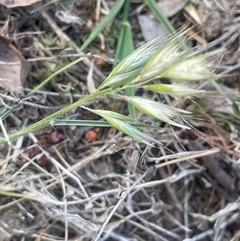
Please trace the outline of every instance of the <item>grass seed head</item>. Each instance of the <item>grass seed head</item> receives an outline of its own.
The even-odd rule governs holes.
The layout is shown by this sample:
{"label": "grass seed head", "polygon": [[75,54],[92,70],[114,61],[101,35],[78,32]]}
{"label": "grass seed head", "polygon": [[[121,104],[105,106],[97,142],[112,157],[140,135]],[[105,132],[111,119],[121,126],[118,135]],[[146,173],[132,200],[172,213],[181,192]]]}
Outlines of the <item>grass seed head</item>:
{"label": "grass seed head", "polygon": [[179,60],[183,53],[179,51],[180,49],[180,45],[174,41],[171,41],[171,42],[167,44],[158,50],[149,60],[146,64],[141,71],[141,72],[138,77],[134,80],[134,82],[145,81],[149,81],[156,78],[156,76],[160,74],[164,69],[170,66],[174,63]]}
{"label": "grass seed head", "polygon": [[183,56],[183,58],[177,62],[171,65],[167,68],[162,71],[158,76],[155,77],[159,78],[168,78],[173,80],[184,81],[194,81],[205,80],[218,77],[217,76],[217,75],[212,72],[209,67],[210,59],[213,56],[220,52],[218,51],[213,51],[215,52],[210,52],[205,54],[190,56],[189,55]]}
{"label": "grass seed head", "polygon": [[209,59],[218,53],[220,51],[217,51],[199,55],[195,52],[185,50],[181,50],[181,44],[180,40],[182,37],[184,42],[184,31],[183,33],[174,35],[169,38],[164,40],[157,38],[145,44],[130,54],[119,63],[113,70],[104,82],[99,86],[98,90],[108,87],[111,87],[113,90],[133,82],[142,84],[154,79],[161,78],[167,78],[180,81],[190,81],[203,80],[211,78],[216,78],[216,76],[209,68]]}
{"label": "grass seed head", "polygon": [[113,85],[118,86],[120,86],[127,82],[129,82],[137,77],[142,70],[142,69],[153,55],[163,46],[166,44],[166,39],[165,41],[159,38],[157,38],[145,44],[134,51],[121,61],[113,70],[104,82],[100,85],[99,90]]}

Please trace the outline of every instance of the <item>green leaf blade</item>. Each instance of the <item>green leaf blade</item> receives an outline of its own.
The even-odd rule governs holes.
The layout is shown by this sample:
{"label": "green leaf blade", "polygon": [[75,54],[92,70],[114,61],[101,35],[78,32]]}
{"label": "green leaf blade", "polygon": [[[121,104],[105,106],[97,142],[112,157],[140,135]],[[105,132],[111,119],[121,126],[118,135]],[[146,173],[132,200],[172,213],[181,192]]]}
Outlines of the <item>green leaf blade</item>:
{"label": "green leaf blade", "polygon": [[115,2],[110,11],[109,14],[104,17],[104,18],[98,25],[91,33],[87,39],[81,47],[79,51],[82,52],[98,35],[111,21],[113,21],[117,14],[119,12],[123,5],[125,1],[126,0],[119,0]]}

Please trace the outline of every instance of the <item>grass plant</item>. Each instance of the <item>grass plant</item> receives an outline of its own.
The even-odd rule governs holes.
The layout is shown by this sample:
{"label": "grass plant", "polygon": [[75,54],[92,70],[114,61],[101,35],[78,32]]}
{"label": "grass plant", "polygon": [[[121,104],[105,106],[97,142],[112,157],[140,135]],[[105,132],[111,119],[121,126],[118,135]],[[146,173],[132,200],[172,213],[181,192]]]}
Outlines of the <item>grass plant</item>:
{"label": "grass plant", "polygon": [[[166,94],[173,96],[179,96],[179,90],[186,92],[190,95],[199,93],[202,91],[191,89],[187,85],[183,85],[178,81],[196,81],[208,79],[218,87],[214,79],[219,78],[208,69],[207,64],[210,58],[218,52],[214,52],[198,55],[196,51],[191,50],[186,46],[184,36],[185,32],[177,34],[169,21],[157,6],[154,0],[145,0],[146,4],[159,20],[172,35],[164,40],[160,39],[155,39],[151,41],[134,51],[131,29],[128,19],[129,12],[130,0],[119,0],[112,7],[109,14],[103,19],[91,33],[82,46],[79,49],[74,42],[70,42],[69,45],[74,46],[79,53],[82,53],[86,48],[108,24],[110,24],[123,7],[123,15],[121,23],[120,33],[116,51],[115,60],[116,62],[120,61],[103,83],[99,86],[95,93],[89,95],[64,108],[25,128],[4,138],[0,138],[0,144],[5,142],[40,130],[50,125],[53,126],[60,121],[57,118],[77,108],[82,106],[100,96],[107,95],[120,97],[117,92],[124,89],[126,94],[129,98],[122,96],[122,100],[128,101],[129,112],[133,122],[136,116],[135,109],[136,105],[139,107],[141,103],[139,98],[137,105],[130,97],[135,95],[135,87],[148,89],[154,92],[158,92],[164,85],[145,85],[150,81],[161,78],[168,78],[174,81],[170,84]],[[64,71],[83,60],[86,56],[83,55],[56,71],[48,77],[40,84],[28,93],[28,97],[33,95],[44,86],[53,78]],[[149,113],[145,108],[139,108],[144,113],[159,119],[164,120],[170,125],[174,124],[182,127],[184,126],[169,119],[169,115],[173,117],[173,109],[169,106],[169,112]],[[124,131],[121,126],[121,122],[114,119],[112,126],[137,140],[136,128],[131,125],[132,133]],[[0,113],[0,118],[3,120],[13,112],[2,106]],[[87,121],[79,121],[79,125],[87,124]],[[179,110],[175,109],[175,116],[180,114]],[[142,105],[146,104],[146,100],[142,99]],[[64,125],[64,120],[60,122]],[[66,125],[70,122],[66,120]],[[77,121],[74,121],[75,125],[77,125]],[[146,143],[150,144],[150,141]]]}
{"label": "grass plant", "polygon": [[[187,112],[181,110],[139,97],[123,96],[120,95],[121,90],[125,90],[131,88],[143,88],[150,89],[154,92],[159,92],[161,85],[145,85],[150,81],[161,78],[170,78],[173,82],[177,81],[178,87],[173,84],[168,90],[168,94],[174,96],[175,89],[179,87],[181,81],[186,82],[206,80],[219,77],[208,68],[208,62],[216,52],[208,53],[199,55],[188,51],[181,50],[180,46],[179,39],[183,34],[178,35],[174,35],[165,40],[155,39],[147,43],[134,51],[122,60],[113,70],[103,83],[99,86],[95,92],[63,108],[35,123],[17,132],[0,139],[0,144],[18,137],[30,134],[40,130],[50,125],[54,126],[55,122],[58,117],[76,108],[78,108],[99,97],[110,95],[119,99],[126,101],[146,114],[150,116],[164,121],[169,124],[183,127],[182,123],[177,123],[170,119]],[[129,117],[124,117],[118,113],[111,112],[111,116],[107,110],[91,110],[102,117],[115,128],[137,140],[141,140],[140,135],[144,134],[128,122],[135,122],[133,117],[130,121]],[[190,88],[183,84],[180,89],[184,92],[196,94],[196,90]],[[50,76],[39,86],[32,91],[29,95],[31,95],[49,81]],[[145,135],[144,143],[151,145],[152,138]],[[67,68],[74,63],[70,63],[69,65],[56,72],[53,76]],[[85,57],[81,57],[73,62],[77,63]],[[123,120],[127,126],[123,127]],[[176,95],[179,96],[179,94],[176,90]]]}
{"label": "grass plant", "polygon": [[[62,51],[72,50],[77,57],[66,64],[56,62],[51,66],[62,66],[49,74],[42,82],[30,90],[25,98],[19,100],[19,106],[8,108],[10,104],[0,108],[0,127],[3,133],[0,139],[0,149],[6,152],[6,157],[1,157],[0,182],[1,219],[0,228],[8,229],[6,217],[13,208],[18,208],[11,221],[20,219],[28,224],[22,228],[12,226],[13,233],[20,234],[22,240],[131,240],[192,240],[213,238],[223,240],[221,232],[228,228],[228,233],[224,236],[229,238],[233,231],[233,224],[239,225],[239,203],[233,189],[233,181],[240,179],[237,174],[239,147],[237,136],[240,115],[238,105],[231,101],[234,115],[218,113],[208,116],[208,104],[198,97],[211,96],[205,87],[209,83],[215,87],[222,96],[228,100],[216,81],[221,75],[215,73],[216,60],[220,58],[222,50],[205,53],[187,47],[187,30],[177,33],[172,25],[159,8],[154,0],[144,0],[145,5],[165,27],[171,35],[164,39],[156,38],[135,50],[131,25],[130,0],[106,1],[111,7],[105,16],[91,32],[81,46],[76,38],[66,43],[59,35],[47,34],[44,43],[46,47],[61,47],[66,44]],[[107,39],[106,30],[113,21],[118,31],[111,26],[112,30],[120,34],[117,36],[114,66],[110,74],[99,85],[94,92],[84,95],[86,91],[79,86],[72,91],[73,84],[85,84],[85,79],[78,79],[79,72],[74,72],[76,65],[82,66],[80,62],[89,61],[87,68],[90,77],[93,65],[97,55],[85,54],[91,43],[98,44],[96,40],[100,34]],[[12,132],[8,131],[8,118],[18,117],[17,109],[24,106],[27,100],[33,103],[38,93],[45,95],[49,98],[44,103],[48,111],[42,113],[39,105],[35,105],[41,114],[36,122],[31,125],[28,117],[20,117],[22,126]],[[96,127],[108,127],[103,131],[104,135],[90,143],[84,135],[88,130],[93,131]],[[53,78],[58,83],[63,80],[66,92],[56,93],[45,89]],[[54,142],[48,142],[59,129],[64,139]],[[223,169],[214,157],[221,152],[225,159]],[[59,108],[58,102],[63,96],[69,104]],[[85,113],[99,115],[99,120],[84,117]],[[65,26],[79,28],[72,24],[65,24],[58,32],[67,33]],[[193,116],[201,113],[202,123],[193,120]],[[77,2],[68,0],[59,2],[55,9],[66,3]],[[232,131],[231,142],[223,136]],[[121,109],[115,108],[114,103],[121,103]],[[49,107],[53,98],[57,106]],[[209,221],[207,227],[200,225],[207,220]],[[39,64],[41,72],[47,66]],[[219,182],[227,191],[217,187]],[[189,109],[188,103],[193,103],[194,107]],[[191,141],[192,134],[197,140]],[[53,0],[48,6],[57,2]],[[65,76],[72,78],[66,81]],[[227,130],[223,131],[223,124]],[[224,170],[226,166],[228,173]]]}

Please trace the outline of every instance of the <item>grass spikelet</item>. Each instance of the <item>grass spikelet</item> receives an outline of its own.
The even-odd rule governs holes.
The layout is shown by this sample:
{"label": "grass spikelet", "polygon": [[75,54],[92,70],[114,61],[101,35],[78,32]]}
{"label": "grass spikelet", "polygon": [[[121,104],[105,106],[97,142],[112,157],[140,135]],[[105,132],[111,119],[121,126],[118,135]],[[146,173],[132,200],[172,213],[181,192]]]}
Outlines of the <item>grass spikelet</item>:
{"label": "grass spikelet", "polygon": [[158,102],[154,101],[141,97],[136,96],[132,96],[126,97],[128,96],[123,96],[122,98],[130,103],[136,108],[147,115],[165,122],[171,125],[177,126],[181,128],[183,128],[190,129],[190,128],[177,122],[172,120],[173,119],[178,117],[181,115],[186,114],[190,114],[190,112],[180,109]]}
{"label": "grass spikelet", "polygon": [[149,136],[138,129],[127,122],[127,120],[132,122],[133,123],[136,121],[132,119],[131,118],[118,113],[112,111],[98,110],[94,110],[84,107],[86,109],[102,117],[112,126],[123,133],[131,137],[137,141],[143,143],[147,145],[154,146],[153,143],[155,144],[162,145],[160,142]]}

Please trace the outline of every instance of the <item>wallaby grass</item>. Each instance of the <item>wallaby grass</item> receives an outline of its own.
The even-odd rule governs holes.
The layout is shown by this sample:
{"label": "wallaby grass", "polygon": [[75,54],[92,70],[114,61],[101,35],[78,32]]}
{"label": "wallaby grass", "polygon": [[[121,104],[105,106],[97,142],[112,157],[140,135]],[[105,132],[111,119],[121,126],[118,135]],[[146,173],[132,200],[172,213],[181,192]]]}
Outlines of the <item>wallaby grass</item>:
{"label": "wallaby grass", "polygon": [[[206,68],[206,59],[212,62],[211,68],[218,72],[220,50],[196,57],[197,48],[185,50],[186,42],[183,38],[184,34],[172,35],[166,41],[156,39],[132,52],[133,42],[143,42],[143,39],[135,39],[131,32],[131,8],[130,1],[117,1],[108,15],[94,30],[78,24],[65,24],[56,19],[53,14],[61,5],[53,5],[48,9],[44,7],[33,17],[33,21],[25,21],[17,30],[19,34],[35,30],[34,34],[25,34],[24,40],[30,43],[25,49],[22,41],[18,42],[26,57],[34,62],[27,84],[29,89],[25,89],[26,98],[17,98],[13,95],[0,95],[4,105],[1,109],[1,179],[0,192],[2,233],[7,237],[16,235],[16,240],[149,240],[237,240],[239,236],[239,137],[238,133],[239,125],[239,93],[236,89],[233,76],[226,76],[233,81],[229,83],[223,80],[214,84],[213,79],[220,76]],[[115,20],[115,26],[119,26],[119,37],[116,50],[115,63],[111,61],[116,45],[107,40],[115,38],[108,29],[108,23],[114,20],[123,7],[123,17]],[[84,2],[72,5],[72,12],[82,11],[89,17],[89,9],[98,12],[98,7]],[[101,31],[105,41],[106,50],[100,50],[99,38],[95,39]],[[56,22],[58,31],[53,34],[49,20],[50,15]],[[14,9],[21,16],[26,16],[32,8]],[[157,9],[153,1],[145,1],[152,11]],[[106,63],[116,67],[111,72],[105,67]],[[96,59],[103,61],[99,67],[94,66]],[[226,51],[235,51],[237,47],[233,44]],[[164,22],[162,14],[157,12],[156,16]],[[82,49],[94,55],[81,54]],[[229,67],[224,59],[222,69]],[[201,82],[188,83],[189,80],[201,80]],[[6,19],[8,15],[7,10],[2,10]],[[69,40],[68,46],[61,44]],[[94,19],[86,16],[85,21]],[[175,21],[176,29],[180,23]],[[168,26],[170,32],[174,29]],[[232,36],[232,43],[236,41]],[[124,58],[131,53],[130,57]]]}

